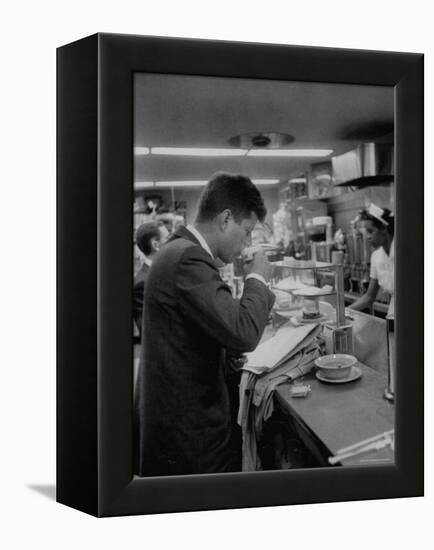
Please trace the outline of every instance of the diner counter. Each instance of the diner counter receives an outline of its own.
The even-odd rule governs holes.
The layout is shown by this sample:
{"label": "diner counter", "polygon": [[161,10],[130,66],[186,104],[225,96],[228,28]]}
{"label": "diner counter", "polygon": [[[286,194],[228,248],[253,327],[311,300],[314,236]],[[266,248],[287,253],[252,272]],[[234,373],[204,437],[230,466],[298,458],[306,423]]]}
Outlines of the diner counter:
{"label": "diner counter", "polygon": [[[394,406],[383,398],[383,393],[387,380],[382,374],[359,362],[358,366],[362,369],[362,376],[357,380],[345,383],[327,383],[317,380],[314,375],[307,375],[302,382],[311,386],[311,391],[306,398],[293,398],[290,393],[291,384],[283,384],[275,389],[275,404],[285,414],[290,414],[300,437],[314,455],[326,466],[328,457],[334,455],[341,449],[392,429],[394,425]],[[389,446],[379,451],[373,451],[348,458],[342,462],[342,466],[393,464],[393,452]]]}
{"label": "diner counter", "polygon": [[[275,406],[284,416],[288,415],[299,436],[310,451],[323,466],[329,465],[327,458],[336,454],[339,450],[390,430],[394,429],[394,406],[382,396],[387,384],[387,373],[386,324],[384,320],[359,312],[350,310],[353,326],[354,355],[359,359],[358,365],[362,370],[362,376],[357,380],[344,383],[321,382],[312,374],[305,376],[301,383],[311,385],[311,391],[306,398],[292,397],[290,391],[292,384],[282,384],[275,389]],[[394,454],[390,446],[381,450],[357,455],[346,459],[340,464],[344,466],[357,466],[375,464],[393,464]],[[268,339],[272,334],[267,330],[264,339]],[[326,339],[330,338],[325,328],[323,334]]]}

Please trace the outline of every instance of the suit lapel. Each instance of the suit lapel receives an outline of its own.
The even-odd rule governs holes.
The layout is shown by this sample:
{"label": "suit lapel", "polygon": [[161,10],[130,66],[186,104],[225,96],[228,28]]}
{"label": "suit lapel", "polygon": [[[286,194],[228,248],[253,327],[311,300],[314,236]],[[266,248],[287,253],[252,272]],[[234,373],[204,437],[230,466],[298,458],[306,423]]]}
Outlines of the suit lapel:
{"label": "suit lapel", "polygon": [[176,230],[176,231],[168,240],[167,242],[170,242],[179,238],[183,238],[188,240],[200,246],[200,244],[196,237],[186,228],[185,227],[181,227]]}

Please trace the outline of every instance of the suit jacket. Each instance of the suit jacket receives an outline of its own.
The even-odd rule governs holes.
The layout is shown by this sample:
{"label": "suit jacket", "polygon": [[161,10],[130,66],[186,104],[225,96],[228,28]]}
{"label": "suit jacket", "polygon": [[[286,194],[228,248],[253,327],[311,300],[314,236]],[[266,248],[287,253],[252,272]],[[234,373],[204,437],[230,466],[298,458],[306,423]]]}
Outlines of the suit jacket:
{"label": "suit jacket", "polygon": [[144,294],[144,288],[149,270],[151,267],[144,263],[138,271],[134,279],[133,292],[133,317],[136,324],[140,333],[142,326],[142,317]]}
{"label": "suit jacket", "polygon": [[229,288],[222,280],[214,261],[187,229],[181,228],[159,252],[149,271],[144,297],[142,352],[135,397],[136,443],[136,473],[143,475],[187,474],[229,471],[240,466],[234,459],[229,397],[223,369],[222,357],[226,348],[238,353],[250,352],[257,346],[267,322],[275,297],[263,283],[255,279],[246,280],[241,300],[234,299]]}

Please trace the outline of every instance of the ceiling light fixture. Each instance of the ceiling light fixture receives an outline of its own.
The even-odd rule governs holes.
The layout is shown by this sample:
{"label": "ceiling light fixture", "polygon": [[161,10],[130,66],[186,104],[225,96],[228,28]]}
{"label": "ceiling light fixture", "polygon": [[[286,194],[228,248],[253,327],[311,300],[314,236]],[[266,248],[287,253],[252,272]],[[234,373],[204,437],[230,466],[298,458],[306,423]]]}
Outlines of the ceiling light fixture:
{"label": "ceiling light fixture", "polygon": [[247,150],[242,149],[220,148],[190,148],[168,147],[151,147],[151,155],[169,155],[192,156],[243,156],[247,154]]}
{"label": "ceiling light fixture", "polygon": [[134,184],[134,189],[139,189],[150,188],[154,187],[154,182],[150,181],[139,181]]}
{"label": "ceiling light fixture", "polygon": [[142,147],[136,146],[138,147],[134,147],[134,153],[136,156],[147,155],[149,154],[150,150],[148,147]]}
{"label": "ceiling light fixture", "polygon": [[238,156],[271,157],[324,157],[333,153],[333,149],[272,149],[254,148],[250,149],[224,148],[189,148],[167,147],[154,147],[150,148],[136,147],[135,150],[136,155],[145,155],[149,153],[153,155],[191,156],[217,157],[222,156],[231,157]]}
{"label": "ceiling light fixture", "polygon": [[287,182],[290,183],[306,183],[307,179],[304,177],[300,177],[298,178],[292,178]]}
{"label": "ceiling light fixture", "polygon": [[278,184],[280,180],[278,179],[253,179],[252,182],[256,185],[273,185]]}
{"label": "ceiling light fixture", "polygon": [[232,146],[249,150],[254,147],[270,149],[275,149],[287,146],[295,140],[294,136],[280,132],[257,132],[250,134],[244,134],[231,137],[228,141]]}
{"label": "ceiling light fixture", "polygon": [[198,187],[206,185],[208,182],[205,180],[201,181],[191,180],[185,180],[183,181],[159,181],[155,182],[155,187],[179,187],[183,186],[194,187]]}
{"label": "ceiling light fixture", "polygon": [[324,157],[329,155],[334,151],[330,149],[250,149],[246,156],[265,157]]}
{"label": "ceiling light fixture", "polygon": [[[185,180],[181,181],[175,180],[173,181],[159,181],[155,182],[155,187],[182,187],[180,186],[189,187],[199,187],[204,186],[209,182],[206,180]],[[252,179],[253,183],[256,185],[274,185],[279,183],[280,179]]]}

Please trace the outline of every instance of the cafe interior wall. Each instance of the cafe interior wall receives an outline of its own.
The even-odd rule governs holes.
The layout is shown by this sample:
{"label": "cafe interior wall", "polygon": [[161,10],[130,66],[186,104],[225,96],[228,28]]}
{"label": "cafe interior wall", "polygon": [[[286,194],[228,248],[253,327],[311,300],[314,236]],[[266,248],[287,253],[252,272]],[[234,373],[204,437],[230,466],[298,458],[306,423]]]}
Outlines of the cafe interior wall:
{"label": "cafe interior wall", "polygon": [[341,195],[327,199],[327,206],[328,214],[332,216],[334,225],[333,228],[335,230],[339,228],[346,232],[350,230],[350,223],[364,207],[366,202],[370,201],[383,208],[388,208],[394,211],[393,188],[391,184],[386,185],[371,186],[356,190],[351,190]]}
{"label": "cafe interior wall", "polygon": [[[394,210],[392,185],[369,186],[358,190],[349,189],[341,195],[321,200],[306,199],[298,201],[305,208],[309,218],[313,216],[328,215],[333,216],[333,232],[339,228],[346,232],[350,229],[350,223],[365,205],[366,201],[370,201],[379,206]],[[186,223],[193,223],[195,218],[197,206],[201,188],[188,188],[181,187],[175,188],[174,197],[176,202],[186,202]],[[283,197],[281,190],[284,186],[259,186],[267,211],[266,222],[272,226],[272,215],[276,212]],[[147,190],[139,191],[141,196],[157,195],[161,196],[163,206],[171,209],[173,200],[171,189],[166,188],[162,189],[155,188]]]}
{"label": "cafe interior wall", "polygon": [[[193,223],[195,218],[198,201],[202,188],[188,188],[180,187],[174,189],[174,197],[176,202],[186,202],[186,223]],[[260,186],[259,188],[264,200],[265,205],[267,209],[267,216],[266,221],[272,225],[272,214],[277,211],[279,204],[279,193],[278,186]],[[146,190],[140,191],[140,195],[145,197],[151,195],[160,195],[164,206],[170,210],[172,206],[172,190],[168,188],[161,189],[155,188]]]}

